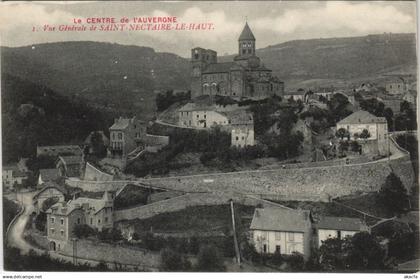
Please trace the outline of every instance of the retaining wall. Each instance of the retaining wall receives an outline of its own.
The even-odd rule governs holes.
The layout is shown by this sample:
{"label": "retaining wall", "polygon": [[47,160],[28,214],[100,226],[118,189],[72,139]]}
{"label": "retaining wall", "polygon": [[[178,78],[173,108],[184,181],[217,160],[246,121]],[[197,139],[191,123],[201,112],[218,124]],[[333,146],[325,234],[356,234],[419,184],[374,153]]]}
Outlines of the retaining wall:
{"label": "retaining wall", "polygon": [[109,174],[103,172],[92,165],[88,162],[87,161],[85,169],[84,180],[93,181],[111,181],[113,180],[113,176]]}

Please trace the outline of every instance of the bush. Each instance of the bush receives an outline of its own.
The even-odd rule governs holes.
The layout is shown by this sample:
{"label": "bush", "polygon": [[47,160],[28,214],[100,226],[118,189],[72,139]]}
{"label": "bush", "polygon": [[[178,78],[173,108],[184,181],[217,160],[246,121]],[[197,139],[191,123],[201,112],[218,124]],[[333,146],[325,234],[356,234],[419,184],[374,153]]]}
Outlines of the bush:
{"label": "bush", "polygon": [[47,217],[46,213],[42,212],[40,212],[36,217],[34,223],[35,221],[35,225],[36,229],[42,232],[45,232],[46,230]]}
{"label": "bush", "polygon": [[189,260],[183,255],[173,250],[168,248],[163,248],[160,253],[162,265],[162,269],[165,271],[187,271],[191,269],[191,264]]}
{"label": "bush", "polygon": [[103,228],[101,232],[100,230],[98,234],[98,239],[102,240],[103,241],[109,241],[116,242],[122,240],[123,238],[121,231],[115,228],[110,229],[108,228]]}
{"label": "bush", "polygon": [[288,264],[291,270],[294,271],[303,271],[304,269],[304,260],[303,255],[297,252],[293,252],[292,254],[287,256],[288,257],[284,257],[284,259]]}
{"label": "bush", "polygon": [[201,245],[199,252],[197,256],[197,260],[196,271],[218,272],[226,270],[223,263],[223,259],[219,251],[215,246],[211,245],[203,245],[202,247]]}
{"label": "bush", "polygon": [[85,224],[79,224],[74,227],[73,232],[76,237],[80,239],[80,238],[84,238],[88,237],[97,233],[96,230]]}
{"label": "bush", "polygon": [[381,188],[379,192],[378,199],[381,204],[388,210],[389,214],[400,214],[404,212],[408,206],[407,191],[401,181],[399,177],[397,177],[394,173],[390,173],[387,177],[385,182]]}

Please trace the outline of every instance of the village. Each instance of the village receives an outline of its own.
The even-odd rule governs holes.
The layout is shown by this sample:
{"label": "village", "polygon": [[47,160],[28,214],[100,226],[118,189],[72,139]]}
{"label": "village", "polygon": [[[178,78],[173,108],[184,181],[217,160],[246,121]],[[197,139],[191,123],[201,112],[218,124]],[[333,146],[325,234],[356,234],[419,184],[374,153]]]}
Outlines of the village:
{"label": "village", "polygon": [[14,164],[2,166],[3,196],[21,209],[7,229],[7,242],[24,252],[35,251],[40,254],[46,250],[51,259],[67,261],[76,266],[84,264],[112,270],[157,271],[395,271],[413,270],[418,267],[418,174],[416,112],[417,104],[416,77],[409,75],[384,76],[382,84],[364,82],[353,88],[302,88],[287,90],[284,83],[256,57],[256,38],[246,22],[238,40],[238,52],[231,62],[219,62],[216,51],[199,47],[191,49],[191,90],[187,92],[161,91],[156,98],[157,116],[153,121],[142,120],[135,115],[117,117],[107,131],[91,131],[81,143],[37,146],[33,158],[22,158]]}

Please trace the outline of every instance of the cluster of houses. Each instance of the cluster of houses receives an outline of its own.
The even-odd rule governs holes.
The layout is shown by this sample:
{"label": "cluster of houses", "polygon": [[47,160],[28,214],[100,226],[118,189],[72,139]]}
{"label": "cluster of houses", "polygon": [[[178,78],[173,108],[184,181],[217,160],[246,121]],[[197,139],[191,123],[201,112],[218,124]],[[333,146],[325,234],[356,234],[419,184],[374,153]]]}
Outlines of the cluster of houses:
{"label": "cluster of houses", "polygon": [[330,238],[337,238],[341,239],[363,231],[368,231],[368,227],[359,218],[323,216],[318,220],[315,220],[309,210],[305,210],[276,207],[270,207],[266,208],[256,208],[253,217],[250,227],[250,240],[253,244],[257,252],[263,254],[272,254],[277,253],[286,255],[290,255],[296,252],[302,254],[306,260],[309,258],[312,250],[320,247],[324,241]]}

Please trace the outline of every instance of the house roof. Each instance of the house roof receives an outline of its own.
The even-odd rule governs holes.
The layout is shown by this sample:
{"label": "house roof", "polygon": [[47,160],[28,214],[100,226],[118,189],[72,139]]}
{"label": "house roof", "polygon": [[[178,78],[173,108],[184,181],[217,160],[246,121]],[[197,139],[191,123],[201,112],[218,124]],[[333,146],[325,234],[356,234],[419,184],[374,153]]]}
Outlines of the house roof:
{"label": "house roof", "polygon": [[377,117],[372,114],[368,112],[363,110],[359,110],[338,122],[337,124],[360,124],[381,123],[387,123],[386,118],[382,117]]}
{"label": "house roof", "polygon": [[221,63],[214,63],[210,64],[204,69],[203,74],[210,73],[223,73],[228,72],[232,69],[242,69],[240,66],[233,62],[225,62]]}
{"label": "house roof", "polygon": [[40,169],[39,172],[39,174],[44,182],[49,181],[53,181],[58,179],[59,177],[60,179],[60,174],[58,169]]}
{"label": "house roof", "polygon": [[243,110],[225,111],[219,111],[217,112],[225,116],[230,120],[230,124],[234,125],[253,124],[253,118],[252,113],[250,113],[242,109]]}
{"label": "house roof", "polygon": [[107,207],[112,207],[112,201],[109,196],[108,192],[105,192],[101,199],[97,199],[82,197],[65,202],[61,202],[57,203],[50,208],[46,213],[52,213],[60,215],[68,215],[72,212],[77,209],[81,209],[85,211],[92,211],[95,215],[104,208]]}
{"label": "house roof", "polygon": [[59,145],[57,146],[37,146],[37,153],[48,152],[54,152],[58,154],[63,153],[72,153],[75,155],[81,155],[82,152],[79,146],[77,145]]}
{"label": "house roof", "polygon": [[319,229],[344,230],[342,231],[360,231],[363,225],[363,224],[360,219],[356,218],[340,217],[336,217],[324,216],[317,222],[316,227]]}
{"label": "house roof", "polygon": [[284,94],[285,96],[298,95],[305,95],[305,91],[298,90],[298,91],[289,92],[285,92]]}
{"label": "house roof", "polygon": [[193,111],[197,108],[196,107],[195,103],[188,103],[186,104],[179,109],[177,110],[180,111]]}
{"label": "house roof", "polygon": [[82,160],[82,157],[80,156],[59,156],[59,160],[60,160],[67,165],[77,165],[81,164]]}
{"label": "house roof", "polygon": [[254,214],[251,224],[250,229],[253,230],[279,231],[294,232],[306,232],[311,221],[310,210],[301,210],[289,209],[273,207],[274,208],[256,208]]}
{"label": "house roof", "polygon": [[247,22],[246,22],[244,27],[240,35],[238,40],[240,41],[243,40],[254,40],[255,42],[255,38]]}
{"label": "house roof", "polygon": [[114,124],[109,129],[120,130],[127,128],[129,126],[130,122],[131,119],[125,118],[121,118],[120,116],[120,118],[115,120]]}
{"label": "house roof", "polygon": [[50,181],[44,184],[45,186],[38,191],[33,197],[33,199],[36,199],[40,194],[48,189],[56,189],[62,193],[65,194],[67,193],[67,190],[63,187],[57,184]]}

